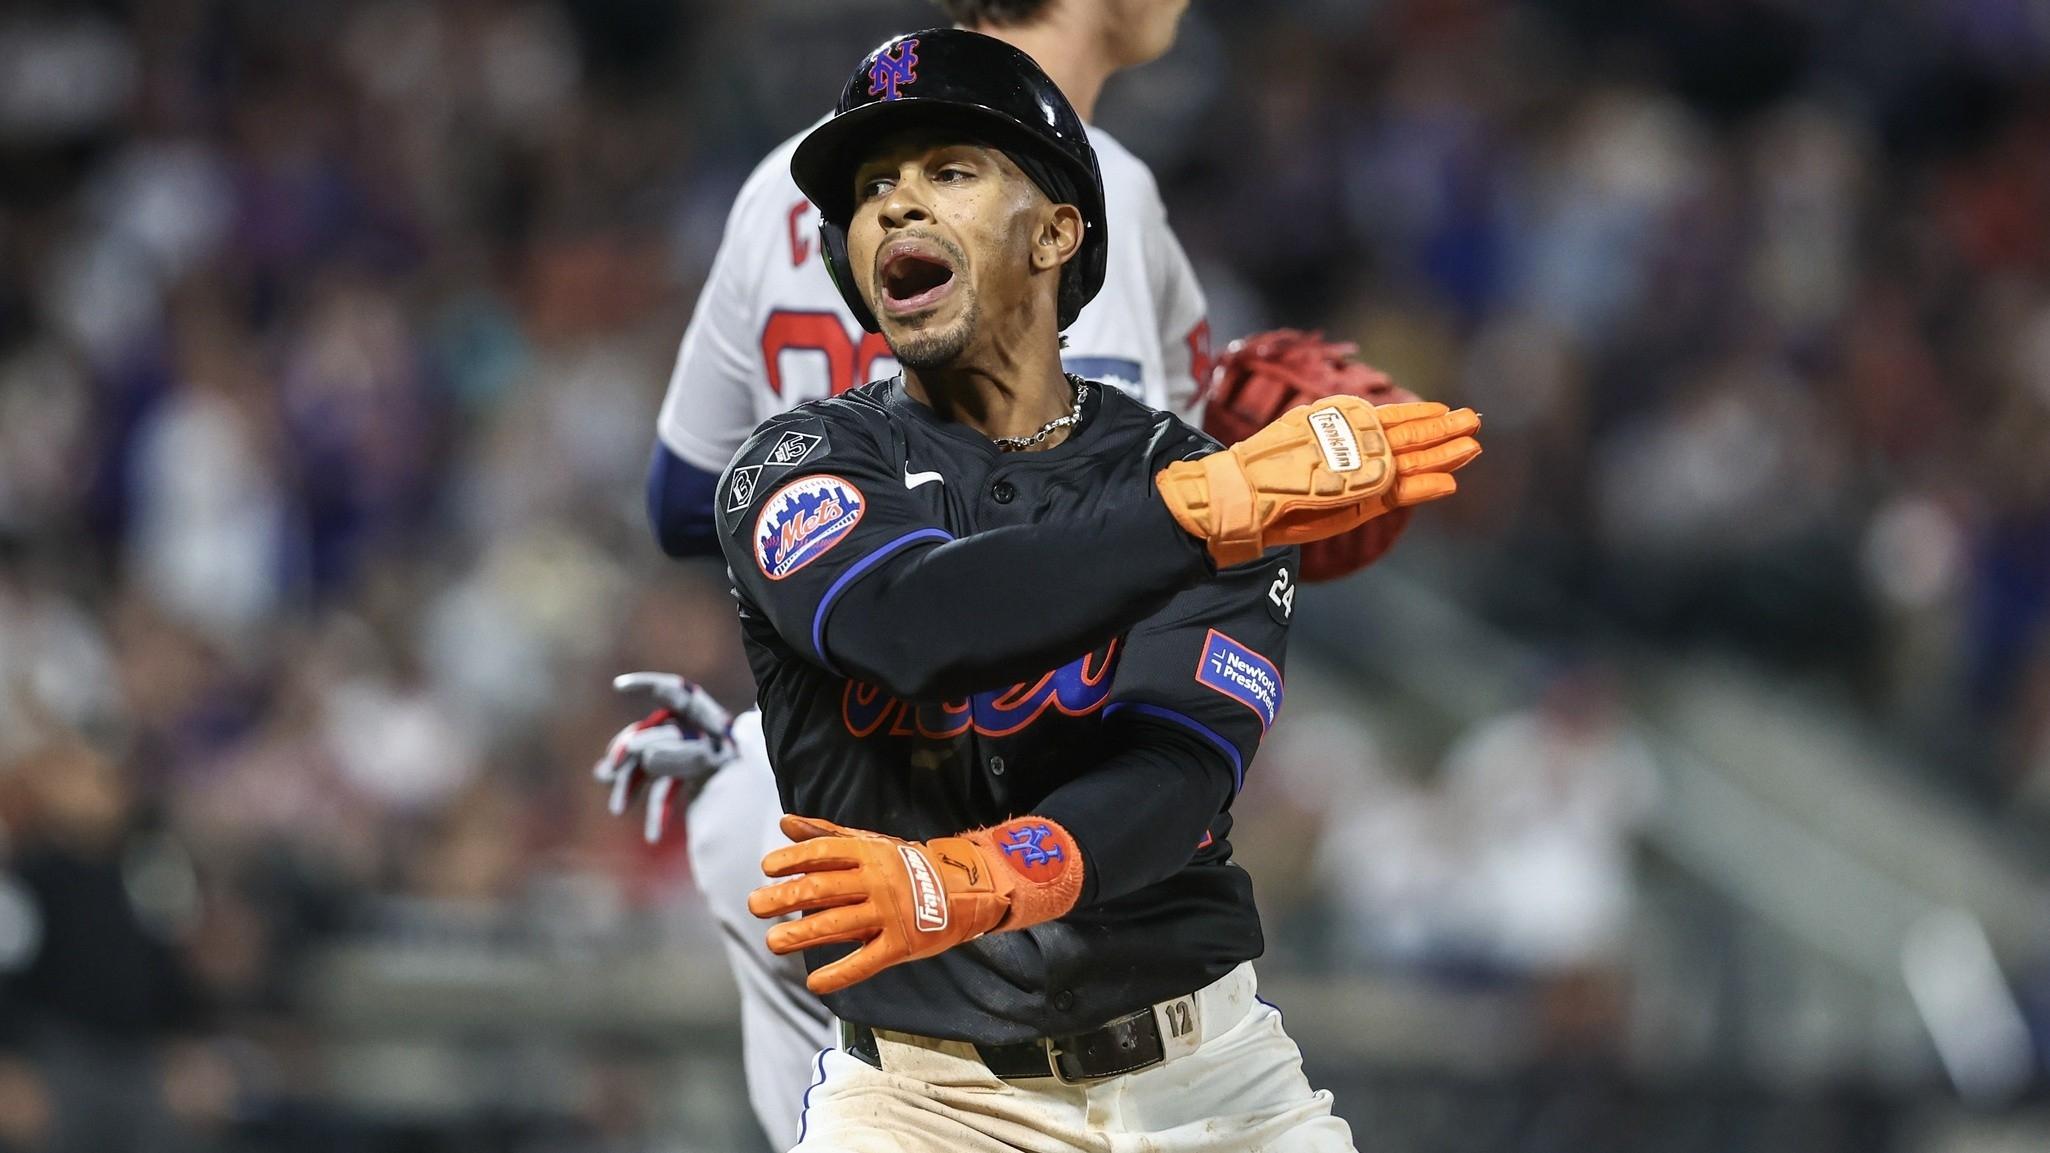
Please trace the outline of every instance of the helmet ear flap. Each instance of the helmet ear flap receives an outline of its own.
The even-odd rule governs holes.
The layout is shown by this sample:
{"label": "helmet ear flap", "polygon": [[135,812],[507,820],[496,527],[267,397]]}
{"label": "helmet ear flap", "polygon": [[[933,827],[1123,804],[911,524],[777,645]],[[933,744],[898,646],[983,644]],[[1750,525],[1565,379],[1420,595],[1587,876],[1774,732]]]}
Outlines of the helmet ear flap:
{"label": "helmet ear flap", "polygon": [[847,248],[847,232],[845,227],[831,222],[823,214],[819,217],[818,226],[822,258],[831,279],[856,320],[870,333],[880,333],[879,323],[860,295],[852,277]]}

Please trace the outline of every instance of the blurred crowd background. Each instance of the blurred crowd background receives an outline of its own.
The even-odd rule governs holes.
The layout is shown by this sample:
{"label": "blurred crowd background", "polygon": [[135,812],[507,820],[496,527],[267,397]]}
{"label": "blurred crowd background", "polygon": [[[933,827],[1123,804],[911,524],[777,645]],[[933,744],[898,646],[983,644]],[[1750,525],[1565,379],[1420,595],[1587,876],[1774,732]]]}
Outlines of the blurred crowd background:
{"label": "blurred crowd background", "polygon": [[[2037,0],[1197,0],[1172,56],[1111,84],[1100,121],[1152,165],[1224,339],[1277,324],[1325,328],[1418,392],[1482,409],[1489,453],[1385,565],[1307,597],[1284,719],[1240,800],[1241,844],[1271,930],[1263,980],[1367,1150],[1925,1152],[2050,1148],[2050,7]],[[0,1150],[748,1150],[759,1145],[739,1090],[730,984],[676,844],[651,849],[605,811],[589,765],[632,708],[607,683],[630,668],[682,671],[738,707],[751,694],[720,572],[661,558],[641,513],[641,482],[669,364],[739,183],[762,153],[824,111],[865,46],[938,17],[916,0],[16,0],[0,17]]]}

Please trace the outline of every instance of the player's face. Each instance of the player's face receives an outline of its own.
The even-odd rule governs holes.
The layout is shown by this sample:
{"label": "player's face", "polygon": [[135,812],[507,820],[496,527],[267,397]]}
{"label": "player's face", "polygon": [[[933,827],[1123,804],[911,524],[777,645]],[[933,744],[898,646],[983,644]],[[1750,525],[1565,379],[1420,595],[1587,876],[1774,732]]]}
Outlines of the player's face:
{"label": "player's face", "polygon": [[1073,206],[1053,205],[1009,158],[993,147],[919,137],[887,139],[855,173],[855,206],[847,234],[852,273],[899,362],[914,369],[951,365],[980,344],[1002,346],[1006,334],[1024,327],[1036,309],[1053,310],[1061,265],[1080,243],[1081,220]]}
{"label": "player's face", "polygon": [[1188,6],[1188,0],[1104,0],[1102,27],[1110,39],[1109,51],[1120,67],[1133,67],[1157,59],[1170,50],[1176,39],[1179,23]]}

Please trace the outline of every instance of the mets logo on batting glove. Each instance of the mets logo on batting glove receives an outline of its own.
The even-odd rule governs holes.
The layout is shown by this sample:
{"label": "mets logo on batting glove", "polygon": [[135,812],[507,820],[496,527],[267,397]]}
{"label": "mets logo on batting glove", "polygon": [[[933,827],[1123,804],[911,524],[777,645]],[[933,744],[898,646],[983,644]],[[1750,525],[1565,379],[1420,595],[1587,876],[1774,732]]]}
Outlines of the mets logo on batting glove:
{"label": "mets logo on batting glove", "polygon": [[1005,861],[1017,872],[1030,881],[1043,884],[1057,880],[1070,861],[1068,838],[1055,832],[1055,827],[1046,822],[1019,819],[994,827],[991,831]]}
{"label": "mets logo on batting glove", "polygon": [[785,484],[769,497],[758,514],[753,533],[754,554],[761,570],[770,580],[781,580],[813,562],[843,540],[860,523],[867,501],[857,486],[838,476],[813,474]]}

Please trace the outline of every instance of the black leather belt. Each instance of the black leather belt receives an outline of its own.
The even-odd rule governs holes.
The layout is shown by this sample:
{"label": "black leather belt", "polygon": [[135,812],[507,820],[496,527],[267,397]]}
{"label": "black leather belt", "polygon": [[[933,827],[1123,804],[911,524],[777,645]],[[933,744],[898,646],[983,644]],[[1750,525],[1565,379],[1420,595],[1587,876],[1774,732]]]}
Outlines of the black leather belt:
{"label": "black leather belt", "polygon": [[[995,1076],[1006,1081],[1052,1077],[1064,1083],[1084,1082],[1136,1072],[1162,1063],[1166,1058],[1157,1020],[1150,1006],[1087,1032],[1005,1045],[974,1045],[977,1055]],[[874,1030],[864,1025],[842,1022],[843,1045],[849,1053],[878,1069],[883,1068]]]}

